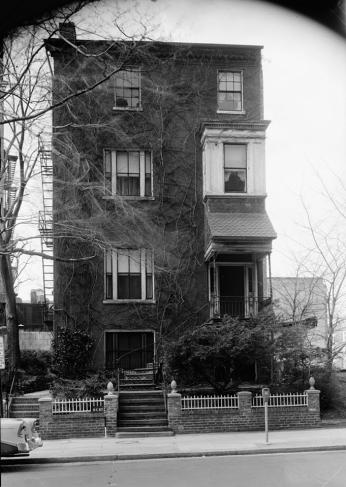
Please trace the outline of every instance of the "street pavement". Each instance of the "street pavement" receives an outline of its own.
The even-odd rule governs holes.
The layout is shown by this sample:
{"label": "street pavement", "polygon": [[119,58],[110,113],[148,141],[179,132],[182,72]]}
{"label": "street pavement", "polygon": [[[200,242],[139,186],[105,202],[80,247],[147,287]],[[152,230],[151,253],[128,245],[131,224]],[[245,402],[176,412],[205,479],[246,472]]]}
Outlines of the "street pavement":
{"label": "street pavement", "polygon": [[269,443],[266,445],[264,432],[241,432],[198,434],[182,434],[166,437],[108,438],[95,438],[51,440],[45,440],[43,446],[31,452],[30,456],[4,459],[5,464],[22,463],[29,464],[83,462],[115,460],[127,460],[161,458],[195,457],[250,454],[301,452],[310,451],[346,450],[346,428],[316,428],[318,429],[295,430],[283,430],[269,432]]}
{"label": "street pavement", "polygon": [[209,487],[215,485],[222,487],[247,487],[252,486],[279,487],[346,487],[346,451],[325,451],[319,452],[287,453],[263,455],[213,456],[186,458],[152,459],[124,461],[80,462],[31,465],[7,465],[2,468],[2,487],[87,487],[163,487]]}

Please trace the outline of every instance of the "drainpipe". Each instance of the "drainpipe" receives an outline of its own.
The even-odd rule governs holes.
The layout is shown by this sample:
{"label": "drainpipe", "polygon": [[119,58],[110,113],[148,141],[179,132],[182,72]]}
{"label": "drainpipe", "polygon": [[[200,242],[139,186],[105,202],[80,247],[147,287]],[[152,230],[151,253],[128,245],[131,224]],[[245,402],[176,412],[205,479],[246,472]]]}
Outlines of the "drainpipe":
{"label": "drainpipe", "polygon": [[268,253],[268,259],[269,277],[269,289],[270,297],[272,300],[272,282],[271,265],[271,253]]}

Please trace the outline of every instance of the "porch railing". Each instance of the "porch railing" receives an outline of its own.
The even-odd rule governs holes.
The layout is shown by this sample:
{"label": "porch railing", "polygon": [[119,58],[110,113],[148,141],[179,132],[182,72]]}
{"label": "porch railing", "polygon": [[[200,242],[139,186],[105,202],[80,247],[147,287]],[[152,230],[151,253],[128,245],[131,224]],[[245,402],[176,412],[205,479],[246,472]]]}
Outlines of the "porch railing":
{"label": "porch railing", "polygon": [[225,296],[213,295],[210,300],[210,307],[211,317],[219,317],[225,315],[229,315],[233,317],[245,318],[258,313],[258,312],[271,303],[271,297],[265,297],[259,298],[251,297]]}

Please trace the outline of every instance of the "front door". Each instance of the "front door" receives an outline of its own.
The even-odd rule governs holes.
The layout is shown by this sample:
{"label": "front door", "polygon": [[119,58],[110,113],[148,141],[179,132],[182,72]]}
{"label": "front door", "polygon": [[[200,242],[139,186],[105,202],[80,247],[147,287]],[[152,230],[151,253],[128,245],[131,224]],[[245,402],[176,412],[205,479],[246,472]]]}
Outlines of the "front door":
{"label": "front door", "polygon": [[149,363],[153,363],[154,345],[154,332],[131,332],[126,331],[122,332],[106,332],[106,369],[116,369],[118,365],[120,368],[128,370],[138,368],[144,368]]}
{"label": "front door", "polygon": [[245,312],[244,301],[244,266],[219,266],[219,285],[220,307],[220,311],[221,315],[228,314],[234,317],[238,316],[243,317]]}

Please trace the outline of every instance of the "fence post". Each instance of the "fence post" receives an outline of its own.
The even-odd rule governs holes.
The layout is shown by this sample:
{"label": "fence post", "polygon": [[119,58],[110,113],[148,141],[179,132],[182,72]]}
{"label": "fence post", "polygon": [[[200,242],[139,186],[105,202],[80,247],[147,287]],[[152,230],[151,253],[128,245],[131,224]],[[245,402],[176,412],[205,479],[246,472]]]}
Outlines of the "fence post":
{"label": "fence post", "polygon": [[118,400],[118,394],[108,394],[104,396],[104,404],[105,424],[107,436],[115,436],[117,428],[117,422]]}
{"label": "fence post", "polygon": [[39,408],[39,425],[40,435],[42,439],[49,439],[49,433],[50,425],[53,421],[52,406],[52,397],[43,397],[38,400]]}
{"label": "fence post", "polygon": [[304,392],[307,394],[307,399],[308,411],[311,412],[315,412],[319,414],[320,412],[320,391],[315,389],[309,389]]}
{"label": "fence post", "polygon": [[181,423],[181,412],[182,408],[181,401],[181,394],[176,392],[176,382],[173,380],[171,384],[171,393],[167,393],[167,403],[168,423],[169,427],[175,432],[182,431],[183,427]]}

